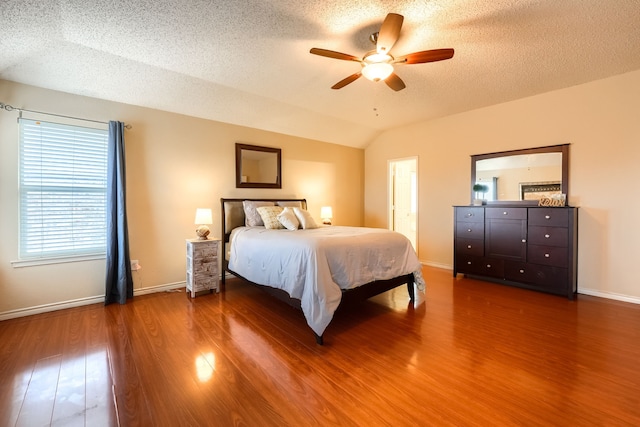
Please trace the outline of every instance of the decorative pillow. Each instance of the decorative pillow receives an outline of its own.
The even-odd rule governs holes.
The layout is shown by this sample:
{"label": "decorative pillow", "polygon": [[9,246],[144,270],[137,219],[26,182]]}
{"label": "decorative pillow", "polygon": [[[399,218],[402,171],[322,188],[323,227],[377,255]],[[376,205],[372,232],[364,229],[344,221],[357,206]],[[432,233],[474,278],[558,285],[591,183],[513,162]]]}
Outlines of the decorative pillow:
{"label": "decorative pillow", "polygon": [[279,222],[278,216],[285,208],[278,206],[261,206],[256,209],[261,217],[266,229],[281,229],[285,227]]}
{"label": "decorative pillow", "polygon": [[256,209],[263,206],[274,206],[274,202],[256,201],[243,201],[243,206],[245,214],[245,226],[263,226],[264,223],[260,215]]}
{"label": "decorative pillow", "polygon": [[312,229],[318,227],[316,223],[310,213],[306,210],[296,207],[295,206],[294,211],[295,215],[299,221],[302,228],[305,229]]}
{"label": "decorative pillow", "polygon": [[294,212],[293,208],[289,207],[285,207],[281,213],[277,217],[279,221],[286,229],[290,230],[294,230],[298,229],[299,222]]}

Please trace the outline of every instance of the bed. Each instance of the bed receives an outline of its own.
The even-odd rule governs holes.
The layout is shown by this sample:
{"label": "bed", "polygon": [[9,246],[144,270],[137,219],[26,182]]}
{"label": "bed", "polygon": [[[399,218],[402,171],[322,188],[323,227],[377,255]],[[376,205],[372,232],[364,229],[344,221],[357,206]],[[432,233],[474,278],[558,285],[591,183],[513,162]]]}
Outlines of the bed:
{"label": "bed", "polygon": [[[347,302],[366,299],[399,286],[406,284],[410,299],[414,301],[414,283],[421,291],[425,287],[420,263],[408,239],[399,233],[383,229],[359,227],[317,226],[306,210],[307,206],[306,199],[251,199],[221,198],[222,234],[224,252],[222,283],[224,288],[226,272],[259,286],[272,295],[301,310],[318,343],[322,346],[324,332],[338,307]],[[285,221],[284,210],[295,213],[301,221],[297,227]]]}

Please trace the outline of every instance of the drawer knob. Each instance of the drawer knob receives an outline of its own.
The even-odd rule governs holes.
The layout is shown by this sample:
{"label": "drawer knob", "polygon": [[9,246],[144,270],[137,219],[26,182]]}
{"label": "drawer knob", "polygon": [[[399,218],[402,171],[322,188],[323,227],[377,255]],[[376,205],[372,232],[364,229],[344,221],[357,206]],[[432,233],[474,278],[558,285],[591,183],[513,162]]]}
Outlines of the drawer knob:
{"label": "drawer knob", "polygon": [[471,213],[467,213],[466,217],[467,215],[467,217],[471,217],[474,215]]}
{"label": "drawer knob", "polygon": [[505,211],[504,210],[503,215],[508,215],[508,213],[509,212]]}
{"label": "drawer knob", "polygon": [[522,241],[521,239],[522,243],[526,243],[526,239],[522,239]]}
{"label": "drawer knob", "polygon": [[545,234],[544,238],[545,237],[546,238],[550,238],[550,235],[549,234]]}
{"label": "drawer knob", "polygon": [[472,232],[472,229],[469,229],[466,231],[471,232]]}
{"label": "drawer knob", "polygon": [[525,271],[523,269],[520,269],[519,271],[522,275]]}
{"label": "drawer knob", "polygon": [[544,256],[547,258],[551,257],[549,256],[551,255],[547,253],[546,252]]}
{"label": "drawer knob", "polygon": [[550,219],[550,215],[545,215],[545,219]]}
{"label": "drawer knob", "polygon": [[468,245],[467,248],[470,249],[472,248],[472,245]]}
{"label": "drawer knob", "polygon": [[491,264],[487,264],[487,268],[491,268]]}
{"label": "drawer knob", "polygon": [[472,264],[471,261],[467,261],[467,264],[470,265]]}

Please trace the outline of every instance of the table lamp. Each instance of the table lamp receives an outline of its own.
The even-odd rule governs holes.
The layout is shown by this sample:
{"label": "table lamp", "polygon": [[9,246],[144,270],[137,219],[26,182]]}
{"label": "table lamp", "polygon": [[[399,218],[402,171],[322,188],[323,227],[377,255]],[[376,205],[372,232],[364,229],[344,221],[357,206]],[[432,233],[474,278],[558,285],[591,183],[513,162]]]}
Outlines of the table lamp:
{"label": "table lamp", "polygon": [[208,226],[213,223],[212,216],[212,210],[207,208],[199,208],[196,210],[195,223],[197,225],[196,232],[200,240],[208,240],[207,236],[211,233]]}
{"label": "table lamp", "polygon": [[320,215],[323,221],[323,224],[327,225],[331,225],[332,213],[332,207],[330,206],[323,206],[325,207],[321,207],[321,211]]}

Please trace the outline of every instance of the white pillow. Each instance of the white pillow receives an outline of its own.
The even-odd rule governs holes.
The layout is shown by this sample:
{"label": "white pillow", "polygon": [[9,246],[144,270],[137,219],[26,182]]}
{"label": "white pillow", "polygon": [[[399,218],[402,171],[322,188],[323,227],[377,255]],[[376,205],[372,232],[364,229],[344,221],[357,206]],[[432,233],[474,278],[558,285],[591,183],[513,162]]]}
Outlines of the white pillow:
{"label": "white pillow", "polygon": [[255,208],[261,217],[266,229],[280,229],[284,228],[278,219],[278,215],[282,212],[284,208],[279,206],[263,206]]}
{"label": "white pillow", "polygon": [[303,209],[297,207],[293,207],[295,215],[299,221],[303,229],[310,229],[317,228],[318,226],[309,212]]}
{"label": "white pillow", "polygon": [[245,225],[250,227],[259,226],[263,226],[264,223],[260,215],[257,211],[257,207],[266,206],[274,206],[274,202],[256,201],[248,201],[243,201],[243,206],[245,214]]}
{"label": "white pillow", "polygon": [[293,208],[289,207],[285,207],[283,211],[278,215],[278,220],[286,229],[290,230],[294,230],[298,229],[299,222],[294,212]]}

